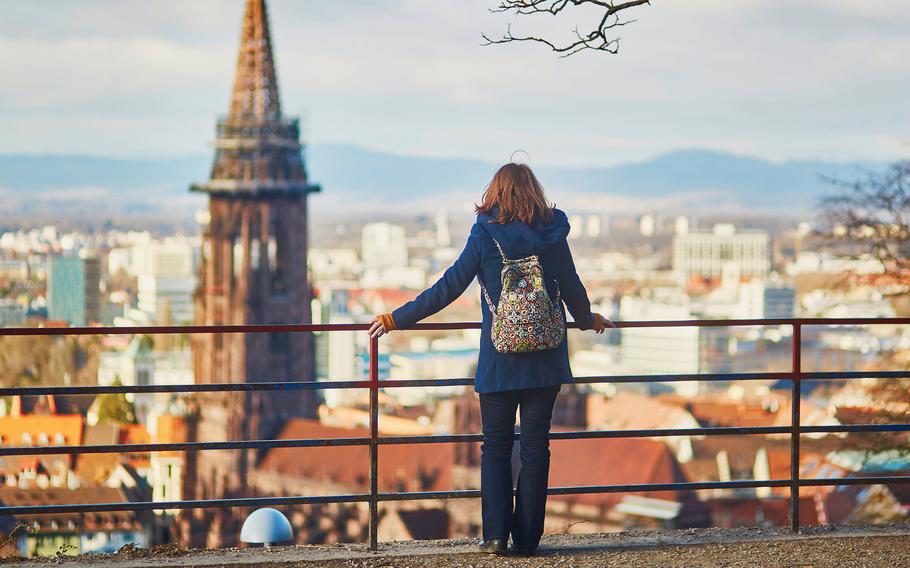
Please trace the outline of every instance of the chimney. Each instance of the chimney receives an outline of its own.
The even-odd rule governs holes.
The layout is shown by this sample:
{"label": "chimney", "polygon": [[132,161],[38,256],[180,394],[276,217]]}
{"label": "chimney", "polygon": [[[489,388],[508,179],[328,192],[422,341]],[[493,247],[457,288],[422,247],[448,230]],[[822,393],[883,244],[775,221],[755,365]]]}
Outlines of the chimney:
{"label": "chimney", "polygon": [[726,450],[721,450],[716,454],[716,459],[718,474],[718,479],[723,482],[731,480],[731,473],[728,454]]}
{"label": "chimney", "polygon": [[10,416],[15,417],[20,417],[22,414],[22,402],[21,397],[17,395],[12,398],[11,406],[10,411]]}

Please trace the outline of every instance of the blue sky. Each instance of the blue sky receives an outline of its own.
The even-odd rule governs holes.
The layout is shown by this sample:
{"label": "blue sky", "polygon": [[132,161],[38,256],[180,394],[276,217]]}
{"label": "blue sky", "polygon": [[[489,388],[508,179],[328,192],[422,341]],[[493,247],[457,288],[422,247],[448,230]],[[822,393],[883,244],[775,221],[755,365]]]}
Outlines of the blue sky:
{"label": "blue sky", "polygon": [[[679,148],[708,148],[774,159],[891,159],[910,155],[910,3],[887,0],[658,0],[633,12],[638,21],[624,28],[619,56],[585,53],[563,60],[532,44],[482,47],[480,33],[500,34],[511,18],[487,12],[497,0],[269,0],[284,109],[303,117],[306,140],[313,143],[350,143],[403,154],[475,157],[501,163],[517,148],[525,148],[536,163],[602,165],[641,159]],[[169,156],[207,152],[216,116],[227,109],[243,4],[243,0],[0,0],[0,153],[78,153],[123,156]],[[512,29],[559,36],[575,26],[573,19],[516,18]]]}

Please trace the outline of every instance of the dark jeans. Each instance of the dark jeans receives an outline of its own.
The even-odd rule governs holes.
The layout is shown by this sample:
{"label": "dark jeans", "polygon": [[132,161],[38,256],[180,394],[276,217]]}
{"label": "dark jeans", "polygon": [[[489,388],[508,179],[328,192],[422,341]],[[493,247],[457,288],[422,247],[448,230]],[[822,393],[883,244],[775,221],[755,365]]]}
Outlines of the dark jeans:
{"label": "dark jeans", "polygon": [[[550,457],[548,436],[553,408],[560,386],[480,394],[483,440],[481,462],[481,478],[483,539],[507,539],[511,533],[514,545],[523,551],[535,551],[543,532]],[[521,467],[517,483],[517,495],[513,506],[513,490],[511,458],[516,419],[516,410],[520,410],[520,455]]]}

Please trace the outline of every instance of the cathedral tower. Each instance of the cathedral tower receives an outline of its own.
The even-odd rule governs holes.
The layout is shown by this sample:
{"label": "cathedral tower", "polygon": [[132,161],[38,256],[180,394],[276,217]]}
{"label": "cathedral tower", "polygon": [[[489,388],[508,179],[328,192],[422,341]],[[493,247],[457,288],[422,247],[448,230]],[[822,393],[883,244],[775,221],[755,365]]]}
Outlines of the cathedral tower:
{"label": "cathedral tower", "polygon": [[[283,324],[310,322],[310,291],[307,274],[307,194],[320,188],[308,182],[297,119],[282,116],[265,0],[246,0],[240,47],[229,113],[217,122],[214,159],[209,182],[191,185],[191,190],[209,195],[209,221],[203,229],[203,250],[196,300],[196,325]],[[194,337],[194,370],[197,383],[286,381],[312,381],[313,354],[310,334],[252,333],[248,334],[199,334]],[[272,438],[291,416],[316,417],[316,399],[313,391],[197,394],[198,412],[190,427],[198,441],[227,441]],[[188,451],[185,486],[188,499],[236,498],[250,496],[246,488],[255,466],[256,453],[251,451]],[[213,547],[236,544],[239,511],[213,509],[195,512],[182,538],[188,544]]]}

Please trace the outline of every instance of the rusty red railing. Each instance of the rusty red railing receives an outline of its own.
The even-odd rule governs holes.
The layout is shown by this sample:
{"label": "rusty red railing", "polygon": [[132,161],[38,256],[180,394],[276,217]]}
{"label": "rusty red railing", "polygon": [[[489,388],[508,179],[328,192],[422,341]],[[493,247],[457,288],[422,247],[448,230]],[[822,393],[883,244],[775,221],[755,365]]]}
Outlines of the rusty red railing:
{"label": "rusty red railing", "polygon": [[[389,501],[480,497],[480,490],[463,490],[379,493],[377,461],[381,445],[480,442],[480,434],[412,436],[380,436],[378,429],[378,394],[380,389],[408,387],[472,386],[472,378],[380,380],[378,362],[378,339],[369,340],[369,380],[277,381],[175,385],[48,386],[0,388],[0,396],[83,395],[118,393],[166,393],[233,392],[344,389],[369,389],[369,437],[349,438],[218,441],[111,445],[0,447],[0,456],[224,450],[313,447],[369,446],[369,491],[365,493],[313,496],[262,497],[173,501],[27,506],[0,506],[0,516],[63,513],[81,513],[128,510],[134,511],[366,502],[369,507],[369,547],[377,549],[378,503]],[[577,384],[605,383],[758,380],[774,379],[791,381],[791,421],[789,426],[759,427],[720,427],[552,432],[550,439],[790,434],[791,450],[790,475],[786,479],[689,482],[647,484],[550,487],[550,495],[773,487],[789,487],[791,530],[800,531],[798,488],[812,486],[910,483],[910,475],[852,477],[848,478],[801,478],[799,473],[800,435],[814,433],[883,432],[910,432],[910,424],[861,424],[822,426],[801,426],[800,388],[803,381],[853,379],[869,377],[887,379],[910,378],[910,371],[863,371],[807,372],[802,371],[802,329],[809,326],[909,325],[910,318],[794,318],[790,319],[754,319],[616,322],[616,328],[792,326],[791,371],[781,372],[745,373],[705,373],[665,375],[612,375],[576,377]],[[91,327],[65,328],[0,328],[0,336],[47,336],[165,334],[265,333],[367,331],[369,324],[296,324],[288,325]],[[479,329],[479,322],[463,323],[427,323],[414,326],[415,330]]]}

